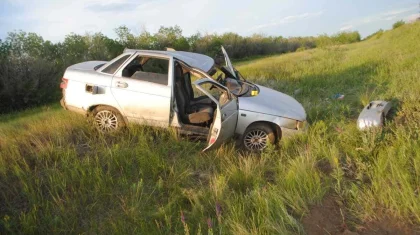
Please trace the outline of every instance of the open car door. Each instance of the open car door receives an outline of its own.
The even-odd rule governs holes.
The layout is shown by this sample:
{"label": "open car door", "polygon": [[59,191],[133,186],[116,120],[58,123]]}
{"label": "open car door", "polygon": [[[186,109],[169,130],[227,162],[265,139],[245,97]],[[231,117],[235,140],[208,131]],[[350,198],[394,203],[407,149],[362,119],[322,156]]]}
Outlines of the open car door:
{"label": "open car door", "polygon": [[[238,105],[237,98],[229,92],[227,88],[212,80],[206,78],[196,81],[194,84],[197,88],[210,98],[212,101],[216,103],[217,107],[214,114],[214,119],[209,131],[208,140],[208,146],[202,152],[216,148],[223,144],[225,141],[233,136],[235,132],[238,118]],[[220,97],[216,97],[210,93],[207,89],[204,88],[204,84],[210,84],[214,89],[218,89],[221,93]]]}
{"label": "open car door", "polygon": [[235,78],[237,79],[237,76],[234,69],[229,57],[226,51],[223,46],[221,48],[224,55],[225,60],[226,64],[226,67],[229,71],[234,77]]}

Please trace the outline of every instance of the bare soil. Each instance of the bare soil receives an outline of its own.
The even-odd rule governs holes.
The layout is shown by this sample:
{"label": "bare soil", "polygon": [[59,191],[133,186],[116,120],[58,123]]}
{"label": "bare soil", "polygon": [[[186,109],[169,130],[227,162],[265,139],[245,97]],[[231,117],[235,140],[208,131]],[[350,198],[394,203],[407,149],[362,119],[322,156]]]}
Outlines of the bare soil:
{"label": "bare soil", "polygon": [[323,200],[321,204],[312,206],[308,215],[303,218],[303,225],[305,230],[308,235],[320,235],[329,234],[333,235],[337,234],[342,235],[392,235],[396,234],[401,235],[413,235],[420,234],[420,228],[417,228],[411,225],[397,223],[392,218],[388,217],[375,221],[366,222],[362,225],[358,225],[354,228],[348,226],[348,218],[344,207],[338,198],[332,195],[328,195]]}

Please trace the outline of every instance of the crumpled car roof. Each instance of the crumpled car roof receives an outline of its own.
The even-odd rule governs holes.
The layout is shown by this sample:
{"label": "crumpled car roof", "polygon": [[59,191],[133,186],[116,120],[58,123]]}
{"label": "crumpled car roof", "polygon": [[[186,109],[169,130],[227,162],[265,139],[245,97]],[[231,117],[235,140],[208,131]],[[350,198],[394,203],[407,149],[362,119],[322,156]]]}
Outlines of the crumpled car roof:
{"label": "crumpled car roof", "polygon": [[147,50],[125,49],[124,52],[137,52],[152,53],[156,54],[173,56],[175,58],[182,61],[188,65],[194,68],[197,68],[205,72],[209,72],[213,67],[215,62],[214,63],[214,59],[206,55],[196,53],[180,51],[167,51]]}

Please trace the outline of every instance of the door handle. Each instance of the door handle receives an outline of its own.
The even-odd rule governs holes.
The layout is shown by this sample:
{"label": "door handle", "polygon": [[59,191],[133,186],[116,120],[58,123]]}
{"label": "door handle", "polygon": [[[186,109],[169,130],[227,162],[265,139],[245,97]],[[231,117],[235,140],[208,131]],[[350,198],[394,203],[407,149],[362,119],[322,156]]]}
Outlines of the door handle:
{"label": "door handle", "polygon": [[128,86],[129,85],[125,82],[118,81],[116,84],[117,87],[122,88],[127,88]]}

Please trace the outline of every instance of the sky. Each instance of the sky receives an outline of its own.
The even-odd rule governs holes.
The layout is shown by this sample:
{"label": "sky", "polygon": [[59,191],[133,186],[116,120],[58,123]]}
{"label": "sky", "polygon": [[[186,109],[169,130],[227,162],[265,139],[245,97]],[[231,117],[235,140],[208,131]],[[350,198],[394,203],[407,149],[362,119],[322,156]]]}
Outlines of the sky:
{"label": "sky", "polygon": [[112,38],[117,37],[113,29],[125,24],[135,35],[145,30],[154,33],[162,26],[170,26],[179,25],[183,30],[183,35],[188,36],[197,32],[206,33],[218,33],[233,32],[246,36],[257,33],[267,35],[288,37],[293,36],[314,36],[326,33],[331,34],[343,31],[352,31],[357,30],[364,37],[380,29],[390,29],[395,22],[399,20],[410,21],[420,16],[420,0],[36,0],[0,0],[0,39],[5,39],[9,31],[20,30],[37,33],[47,40],[55,42],[62,41],[69,33],[84,34],[88,32],[100,32]]}

